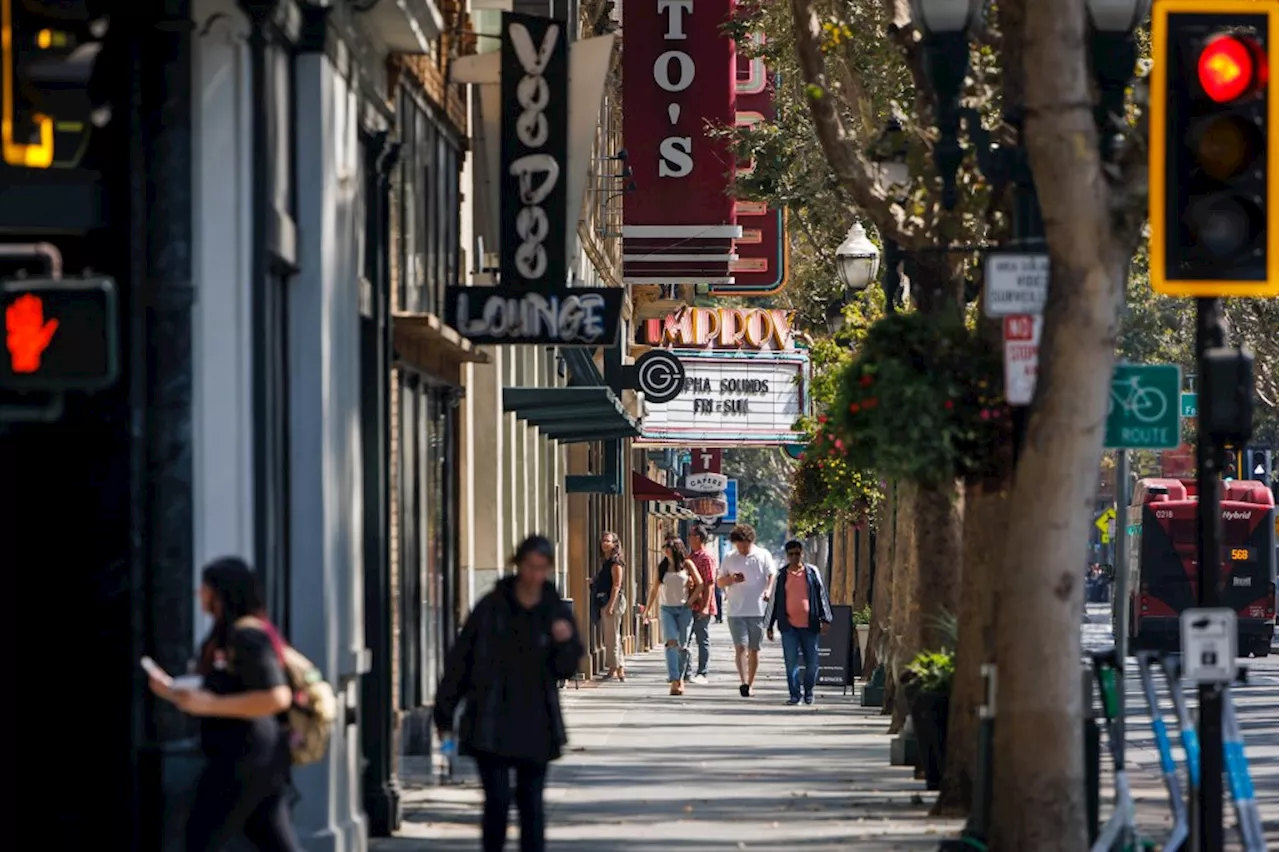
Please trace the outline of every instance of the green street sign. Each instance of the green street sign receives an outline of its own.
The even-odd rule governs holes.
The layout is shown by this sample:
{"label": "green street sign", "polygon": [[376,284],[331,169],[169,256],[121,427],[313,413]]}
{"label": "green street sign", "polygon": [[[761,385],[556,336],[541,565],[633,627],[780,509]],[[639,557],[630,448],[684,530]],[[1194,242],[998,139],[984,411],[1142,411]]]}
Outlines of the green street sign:
{"label": "green street sign", "polygon": [[1198,415],[1198,397],[1197,393],[1187,393],[1185,392],[1181,394],[1181,416],[1184,418],[1196,418]]}
{"label": "green street sign", "polygon": [[1180,400],[1182,383],[1180,366],[1167,365],[1116,365],[1111,381],[1109,405],[1105,434],[1105,447],[1115,449],[1173,449],[1181,444]]}

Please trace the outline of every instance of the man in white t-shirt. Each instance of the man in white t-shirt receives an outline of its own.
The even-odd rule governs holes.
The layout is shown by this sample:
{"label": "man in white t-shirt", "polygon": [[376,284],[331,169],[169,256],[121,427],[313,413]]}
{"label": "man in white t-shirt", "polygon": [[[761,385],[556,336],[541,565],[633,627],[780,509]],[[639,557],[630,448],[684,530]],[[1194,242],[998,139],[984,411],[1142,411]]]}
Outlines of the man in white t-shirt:
{"label": "man in white t-shirt", "polygon": [[756,533],[750,525],[741,524],[734,527],[729,536],[733,548],[720,564],[717,574],[717,585],[724,589],[724,611],[735,648],[735,660],[740,679],[740,695],[750,697],[758,665],[758,656],[764,632],[764,620],[777,569],[773,559],[767,551],[755,545]]}

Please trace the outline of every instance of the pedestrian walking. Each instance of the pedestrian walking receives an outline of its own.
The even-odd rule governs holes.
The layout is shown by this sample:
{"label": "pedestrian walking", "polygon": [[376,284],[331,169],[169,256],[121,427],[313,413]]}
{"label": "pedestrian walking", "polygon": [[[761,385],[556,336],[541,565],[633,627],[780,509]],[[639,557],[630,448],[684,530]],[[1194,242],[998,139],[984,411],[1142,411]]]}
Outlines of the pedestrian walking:
{"label": "pedestrian walking", "polygon": [[803,544],[796,539],[785,544],[786,567],[777,577],[766,623],[768,640],[773,641],[775,625],[780,629],[789,694],[788,705],[812,704],[819,671],[819,636],[828,632],[832,619],[829,597],[816,566],[803,562]]}
{"label": "pedestrian walking", "polygon": [[692,604],[700,603],[704,586],[703,581],[683,542],[678,539],[670,539],[664,547],[664,564],[660,566],[651,589],[646,607],[646,614],[653,612],[655,604],[661,603],[661,621],[665,644],[667,672],[671,695],[682,695],[684,691],[684,672],[688,664],[689,642],[694,610]]}
{"label": "pedestrian walking", "polygon": [[697,647],[697,664],[694,670],[692,647],[686,656],[687,660],[683,680],[701,684],[707,684],[710,652],[709,628],[711,620],[718,612],[715,591],[715,564],[706,548],[709,537],[706,527],[701,524],[696,524],[689,530],[690,546],[689,560],[693,562],[703,583],[699,600],[694,603],[691,633],[691,640]]}
{"label": "pedestrian walking", "polygon": [[735,662],[740,680],[740,696],[747,697],[751,696],[758,667],[759,651],[764,633],[764,621],[767,605],[772,593],[776,565],[768,552],[755,544],[756,534],[754,528],[747,524],[739,524],[732,529],[729,536],[733,549],[722,561],[717,574],[717,584],[724,589],[724,609],[735,650]]}
{"label": "pedestrian walking", "polygon": [[520,544],[513,558],[516,574],[504,578],[476,605],[450,650],[435,697],[434,720],[442,740],[453,738],[455,712],[462,706],[457,738],[459,754],[475,758],[485,795],[482,822],[482,849],[486,852],[500,852],[504,849],[515,774],[514,799],[520,814],[521,852],[542,852],[546,849],[544,791],[548,764],[560,756],[567,740],[557,683],[575,675],[584,649],[571,613],[550,580],[555,550],[547,538],[534,534]]}
{"label": "pedestrian walking", "polygon": [[598,615],[605,652],[606,679],[616,678],[620,681],[625,681],[624,656],[622,646],[622,626],[625,615],[626,598],[622,591],[622,583],[625,565],[622,559],[620,538],[615,532],[607,531],[602,534],[600,545],[603,563],[592,582],[593,606]]}
{"label": "pedestrian walking", "polygon": [[[292,752],[286,714],[294,702],[282,659],[284,643],[268,620],[256,574],[239,558],[222,558],[203,568],[199,596],[201,608],[214,622],[201,647],[193,678],[173,679],[157,668],[148,668],[151,691],[200,721],[200,743],[205,760],[186,825],[185,852],[220,852],[239,834],[261,852],[293,852],[301,849],[294,831],[290,809]],[[239,623],[243,619],[253,619],[254,628]]]}

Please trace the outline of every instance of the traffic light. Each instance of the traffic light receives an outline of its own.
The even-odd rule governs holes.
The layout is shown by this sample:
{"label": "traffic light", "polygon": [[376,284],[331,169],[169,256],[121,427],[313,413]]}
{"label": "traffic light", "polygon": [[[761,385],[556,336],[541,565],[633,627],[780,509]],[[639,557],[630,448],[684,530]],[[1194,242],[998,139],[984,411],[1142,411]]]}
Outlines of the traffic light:
{"label": "traffic light", "polygon": [[1280,117],[1277,76],[1277,3],[1252,0],[1157,0],[1152,15],[1152,57],[1149,158],[1150,278],[1155,291],[1174,295],[1275,297],[1280,294],[1280,188]]}
{"label": "traffic light", "polygon": [[1245,478],[1241,476],[1244,461],[1242,450],[1231,448],[1227,448],[1225,455],[1222,477],[1223,480],[1230,481]]}
{"label": "traffic light", "polygon": [[1245,454],[1245,468],[1246,478],[1263,482],[1269,486],[1272,482],[1272,451],[1265,449],[1246,449]]}
{"label": "traffic light", "polygon": [[111,118],[108,106],[98,89],[102,52],[107,31],[106,0],[0,0],[0,44],[2,51],[0,142],[4,162],[10,166],[39,169],[76,166],[83,155],[93,126],[101,127]]}
{"label": "traffic light", "polygon": [[66,279],[12,279],[0,284],[0,388],[27,391],[93,390],[108,386],[115,380],[118,370],[118,342],[115,285],[111,278],[94,277]]}

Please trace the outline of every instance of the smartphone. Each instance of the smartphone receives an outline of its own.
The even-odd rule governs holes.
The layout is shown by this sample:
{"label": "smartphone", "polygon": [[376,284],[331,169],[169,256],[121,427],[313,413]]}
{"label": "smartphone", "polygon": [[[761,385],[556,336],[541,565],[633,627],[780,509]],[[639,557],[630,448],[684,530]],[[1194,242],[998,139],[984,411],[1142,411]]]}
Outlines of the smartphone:
{"label": "smartphone", "polygon": [[167,683],[171,682],[171,678],[153,659],[148,656],[143,656],[140,660],[140,664],[145,671],[152,677],[162,682]]}
{"label": "smartphone", "polygon": [[732,576],[739,582],[745,582],[745,574],[742,572],[737,572]]}

